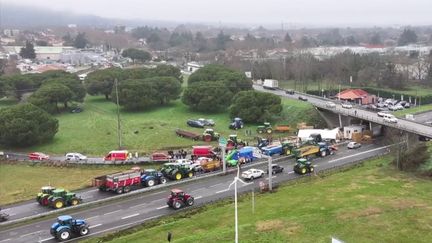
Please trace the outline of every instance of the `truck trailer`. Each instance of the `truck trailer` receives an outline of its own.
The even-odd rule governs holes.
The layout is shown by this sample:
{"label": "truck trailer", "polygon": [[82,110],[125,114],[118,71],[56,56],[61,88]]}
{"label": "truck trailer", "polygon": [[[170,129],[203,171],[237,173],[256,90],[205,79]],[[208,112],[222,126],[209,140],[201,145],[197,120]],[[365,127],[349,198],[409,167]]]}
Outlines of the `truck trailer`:
{"label": "truck trailer", "polygon": [[263,82],[263,88],[265,89],[269,89],[273,90],[278,89],[278,80],[270,79],[265,79]]}

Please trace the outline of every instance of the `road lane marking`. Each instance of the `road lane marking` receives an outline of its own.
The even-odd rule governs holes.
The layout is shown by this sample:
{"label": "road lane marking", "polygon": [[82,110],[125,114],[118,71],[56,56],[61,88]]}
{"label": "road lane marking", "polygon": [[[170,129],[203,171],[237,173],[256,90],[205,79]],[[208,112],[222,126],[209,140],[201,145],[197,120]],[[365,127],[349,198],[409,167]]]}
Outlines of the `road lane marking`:
{"label": "road lane marking", "polygon": [[97,216],[91,216],[93,217],[85,218],[88,220],[99,217],[99,215],[95,215]]}
{"label": "road lane marking", "polygon": [[10,241],[12,239],[10,238],[2,240],[0,242]]}
{"label": "road lane marking", "polygon": [[130,209],[144,206],[147,206],[147,204],[141,204],[133,206],[129,207],[132,208]]}
{"label": "road lane marking", "polygon": [[294,173],[294,171],[289,171],[288,174],[290,174]]}
{"label": "road lane marking", "polygon": [[110,212],[104,214],[102,215],[107,215],[115,213],[120,211],[122,210],[117,210]]}
{"label": "road lane marking", "polygon": [[216,187],[220,185],[223,185],[225,183],[220,183],[213,185],[208,188],[211,188]]}
{"label": "road lane marking", "polygon": [[42,232],[42,230],[34,232],[33,232],[19,236],[21,237],[19,238],[24,237],[35,234]]}
{"label": "road lane marking", "polygon": [[159,210],[164,208],[168,208],[168,205],[164,205],[166,206],[162,206],[155,209]]}
{"label": "road lane marking", "polygon": [[228,191],[229,191],[229,189],[225,189],[223,190],[215,192],[218,194],[218,193],[222,193]]}
{"label": "road lane marking", "polygon": [[89,226],[90,229],[101,226],[103,224],[95,224],[97,225],[93,225]]}
{"label": "road lane marking", "polygon": [[195,200],[203,198],[201,197],[203,196],[198,196],[194,198]]}
{"label": "road lane marking", "polygon": [[122,217],[121,219],[125,219],[133,217],[140,215],[141,214],[138,213],[134,214]]}
{"label": "road lane marking", "polygon": [[167,191],[158,191],[160,192],[156,192],[148,195],[148,196],[153,195],[162,194],[160,193],[164,193]]}
{"label": "road lane marking", "polygon": [[389,146],[385,146],[381,147],[366,151],[362,152],[347,156],[333,160],[332,160],[327,163],[332,163],[342,160],[349,158],[358,156],[364,154],[365,154],[376,151],[384,149],[393,146],[391,145],[387,145]]}
{"label": "road lane marking", "polygon": [[43,239],[38,242],[42,242],[54,239],[54,237],[50,237],[50,238]]}

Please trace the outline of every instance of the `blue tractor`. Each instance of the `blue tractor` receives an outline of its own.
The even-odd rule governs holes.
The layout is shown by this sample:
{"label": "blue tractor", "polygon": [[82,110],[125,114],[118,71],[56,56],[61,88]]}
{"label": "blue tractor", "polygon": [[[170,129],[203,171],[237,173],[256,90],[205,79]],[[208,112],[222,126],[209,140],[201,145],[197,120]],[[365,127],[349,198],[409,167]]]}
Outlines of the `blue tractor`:
{"label": "blue tractor", "polygon": [[167,182],[166,178],[164,177],[162,173],[153,169],[147,169],[141,172],[141,182],[143,186],[151,187],[157,184],[163,184]]}
{"label": "blue tractor", "polygon": [[68,240],[73,236],[71,235],[80,236],[84,236],[89,234],[89,226],[86,222],[85,220],[79,219],[74,219],[70,216],[68,215],[64,215],[58,217],[56,222],[51,226],[51,230],[50,231],[51,235],[59,241],[64,241]]}
{"label": "blue tractor", "polygon": [[237,117],[236,118],[235,117],[233,121],[229,126],[229,128],[232,129],[237,130],[243,128],[244,124],[242,119]]}

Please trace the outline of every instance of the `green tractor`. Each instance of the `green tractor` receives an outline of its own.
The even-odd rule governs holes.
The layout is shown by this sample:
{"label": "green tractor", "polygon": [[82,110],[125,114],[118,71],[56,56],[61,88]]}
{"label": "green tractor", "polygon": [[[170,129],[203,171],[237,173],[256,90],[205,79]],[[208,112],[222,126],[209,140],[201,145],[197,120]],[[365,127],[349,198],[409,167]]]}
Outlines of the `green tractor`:
{"label": "green tractor", "polygon": [[50,186],[45,186],[41,188],[41,192],[38,193],[36,199],[36,200],[39,204],[43,206],[47,206],[49,203],[48,198],[52,195],[53,191],[57,188]]}
{"label": "green tractor", "polygon": [[61,207],[68,206],[73,206],[77,205],[82,202],[82,199],[76,196],[76,193],[73,193],[68,191],[64,189],[55,189],[57,190],[53,190],[52,194],[48,199],[49,202],[48,205],[56,209],[63,208]]}
{"label": "green tractor", "polygon": [[298,159],[297,162],[294,167],[294,172],[296,172],[298,174],[303,175],[307,173],[312,173],[314,170],[314,165],[308,160],[304,158],[300,158],[302,159]]}
{"label": "green tractor", "polygon": [[219,139],[220,135],[220,134],[214,131],[214,129],[209,128],[205,130],[203,134],[203,140],[207,142],[216,141]]}
{"label": "green tractor", "polygon": [[184,178],[189,178],[193,177],[194,173],[194,171],[190,166],[186,165],[179,164],[173,163],[165,163],[161,170],[160,170],[164,177],[168,178],[172,180],[180,180]]}
{"label": "green tractor", "polygon": [[257,127],[257,133],[261,134],[265,133],[270,134],[274,131],[273,130],[269,122],[264,122],[264,124]]}

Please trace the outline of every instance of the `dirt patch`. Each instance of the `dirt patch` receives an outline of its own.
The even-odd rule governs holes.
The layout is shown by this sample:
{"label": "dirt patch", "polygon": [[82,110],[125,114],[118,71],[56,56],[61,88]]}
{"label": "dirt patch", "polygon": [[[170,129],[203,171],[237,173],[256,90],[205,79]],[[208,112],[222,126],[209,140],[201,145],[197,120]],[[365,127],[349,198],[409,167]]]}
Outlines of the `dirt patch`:
{"label": "dirt patch", "polygon": [[276,230],[280,230],[284,228],[284,222],[281,220],[268,220],[266,221],[258,221],[256,224],[256,230],[259,232],[263,232]]}
{"label": "dirt patch", "polygon": [[420,203],[414,200],[406,199],[401,199],[397,200],[393,200],[389,202],[389,205],[393,208],[399,210],[400,210],[417,207],[427,207],[428,205],[424,203]]}
{"label": "dirt patch", "polygon": [[350,212],[343,212],[338,214],[337,218],[340,219],[344,220],[353,219],[361,217],[367,217],[380,214],[384,211],[379,208],[375,207],[370,207],[362,210]]}

